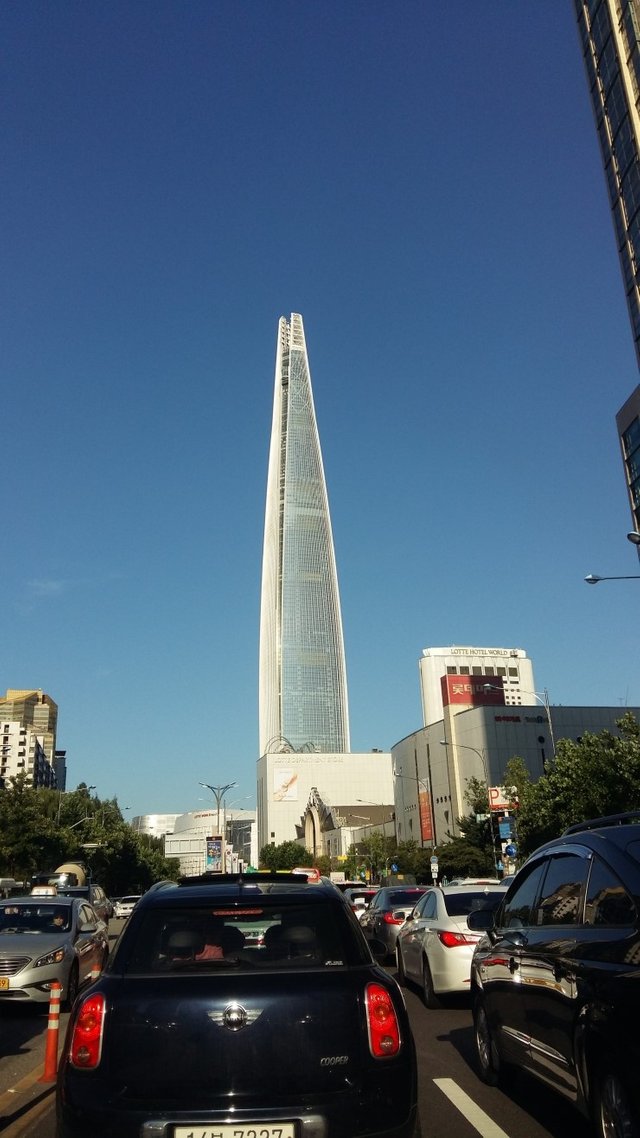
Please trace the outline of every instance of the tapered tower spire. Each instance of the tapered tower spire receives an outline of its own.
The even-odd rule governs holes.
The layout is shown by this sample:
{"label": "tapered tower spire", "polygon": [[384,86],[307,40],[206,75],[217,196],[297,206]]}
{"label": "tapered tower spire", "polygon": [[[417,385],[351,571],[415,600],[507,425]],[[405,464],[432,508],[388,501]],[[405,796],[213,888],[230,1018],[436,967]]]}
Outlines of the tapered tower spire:
{"label": "tapered tower spire", "polygon": [[261,600],[259,700],[260,754],[287,748],[344,753],[350,750],[346,672],[338,583],[327,493],[310,377],[302,317],[292,313],[290,321],[283,317],[279,320],[276,360],[274,400],[267,487]]}

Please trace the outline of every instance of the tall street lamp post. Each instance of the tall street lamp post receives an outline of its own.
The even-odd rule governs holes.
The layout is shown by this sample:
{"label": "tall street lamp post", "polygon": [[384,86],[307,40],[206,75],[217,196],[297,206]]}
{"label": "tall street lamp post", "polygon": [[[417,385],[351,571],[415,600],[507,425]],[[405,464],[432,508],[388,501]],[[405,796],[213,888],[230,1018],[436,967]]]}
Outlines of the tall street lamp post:
{"label": "tall street lamp post", "polygon": [[498,877],[498,861],[495,842],[495,837],[491,807],[488,768],[485,753],[469,745],[450,742],[444,739],[439,741],[441,746],[470,750],[479,757],[482,765],[487,790],[489,813],[491,840],[495,872]]}
{"label": "tall street lamp post", "polygon": [[220,786],[215,786],[201,782],[198,784],[213,793],[216,804],[217,816],[217,825],[216,836],[222,836],[222,873],[226,872],[226,835],[221,829],[220,823],[221,807],[225,795],[229,790],[238,784],[234,782]]}

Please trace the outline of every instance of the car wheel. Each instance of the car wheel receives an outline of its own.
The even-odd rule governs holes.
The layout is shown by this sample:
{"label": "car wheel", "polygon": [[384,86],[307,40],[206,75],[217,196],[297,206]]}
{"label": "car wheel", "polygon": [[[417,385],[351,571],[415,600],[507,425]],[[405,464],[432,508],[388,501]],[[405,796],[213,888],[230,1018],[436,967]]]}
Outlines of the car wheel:
{"label": "car wheel", "polygon": [[396,957],[397,975],[398,983],[405,988],[407,985],[407,978],[402,957],[401,952],[398,946],[396,946]]}
{"label": "car wheel", "polygon": [[490,1025],[484,1000],[479,996],[474,1003],[473,1012],[475,1039],[479,1073],[482,1081],[491,1086],[496,1086],[501,1080],[503,1073],[498,1052]]}
{"label": "car wheel", "polygon": [[74,964],[70,971],[67,984],[66,994],[64,998],[63,1004],[64,1010],[70,1010],[74,1002],[77,995],[79,986],[78,969],[77,964]]}
{"label": "car wheel", "polygon": [[624,1082],[617,1071],[607,1065],[595,1078],[594,1110],[593,1115],[594,1131],[598,1138],[637,1138],[640,1132],[638,1120],[634,1112],[631,1101]]}
{"label": "car wheel", "polygon": [[433,981],[427,958],[425,957],[423,963],[423,996],[426,1007],[430,1009],[437,1009],[442,1006],[441,1001],[437,995],[434,988]]}

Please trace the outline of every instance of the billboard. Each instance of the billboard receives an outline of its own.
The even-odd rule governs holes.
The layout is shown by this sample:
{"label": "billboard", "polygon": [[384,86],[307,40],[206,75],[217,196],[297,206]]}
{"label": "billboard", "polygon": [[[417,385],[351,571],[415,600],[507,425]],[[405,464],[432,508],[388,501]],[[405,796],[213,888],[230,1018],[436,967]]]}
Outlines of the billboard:
{"label": "billboard", "polygon": [[222,836],[208,836],[206,839],[206,870],[209,872],[217,872],[221,873],[223,871],[222,860]]}
{"label": "billboard", "polygon": [[419,803],[420,825],[421,841],[433,842],[433,832],[432,817],[431,796],[427,791],[420,789],[419,794]]}
{"label": "billboard", "polygon": [[502,677],[490,675],[448,675],[441,676],[442,700],[444,706],[459,704],[475,706],[505,706]]}

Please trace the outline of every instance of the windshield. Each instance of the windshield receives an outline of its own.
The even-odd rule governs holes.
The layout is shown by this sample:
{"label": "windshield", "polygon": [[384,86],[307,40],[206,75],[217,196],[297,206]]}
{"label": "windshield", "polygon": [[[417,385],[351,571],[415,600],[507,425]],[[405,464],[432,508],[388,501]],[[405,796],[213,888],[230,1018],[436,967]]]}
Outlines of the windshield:
{"label": "windshield", "polygon": [[424,892],[424,889],[413,889],[409,890],[395,890],[389,894],[388,903],[392,909],[406,905],[415,905]]}
{"label": "windshield", "polygon": [[70,927],[70,919],[71,911],[69,907],[50,905],[33,905],[5,905],[0,907],[0,934],[17,933],[51,933],[68,931]]}
{"label": "windshield", "polygon": [[505,890],[497,890],[488,892],[484,891],[468,892],[445,895],[445,905],[447,912],[450,916],[465,916],[478,909],[495,909],[503,899]]}
{"label": "windshield", "polygon": [[244,971],[318,967],[340,967],[362,960],[362,946],[354,941],[353,931],[342,908],[320,904],[307,908],[300,905],[264,905],[253,900],[241,907],[185,908],[173,911],[155,909],[145,912],[130,930],[122,952],[129,955],[124,968],[127,973],[188,973],[225,970]]}

